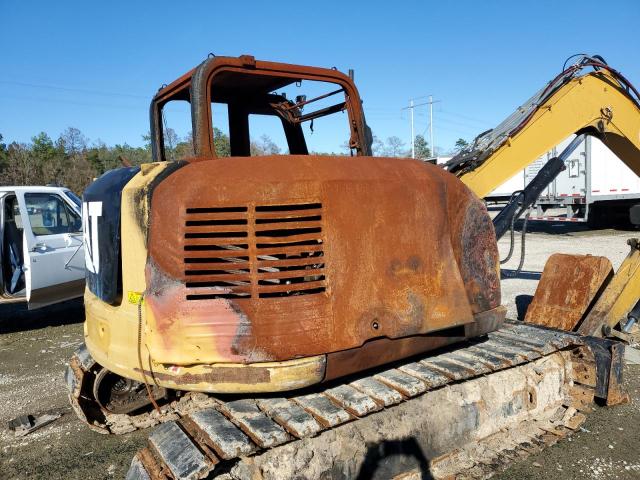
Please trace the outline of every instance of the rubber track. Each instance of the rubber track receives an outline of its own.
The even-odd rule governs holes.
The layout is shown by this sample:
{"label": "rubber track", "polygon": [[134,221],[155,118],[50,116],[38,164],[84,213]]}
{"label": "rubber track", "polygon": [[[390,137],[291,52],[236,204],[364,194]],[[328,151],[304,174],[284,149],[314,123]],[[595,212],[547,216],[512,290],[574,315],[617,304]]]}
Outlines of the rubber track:
{"label": "rubber track", "polygon": [[583,345],[580,337],[573,334],[526,325],[519,322],[508,322],[500,329],[479,340],[453,351],[415,361],[315,393],[285,398],[246,399],[227,402],[217,401],[214,406],[188,414],[158,427],[150,437],[148,446],[135,455],[126,479],[189,479],[204,478],[216,468],[225,465],[238,458],[260,452],[294,440],[316,435],[326,430],[418,396],[451,383],[469,380],[482,375],[521,365],[561,350]]}

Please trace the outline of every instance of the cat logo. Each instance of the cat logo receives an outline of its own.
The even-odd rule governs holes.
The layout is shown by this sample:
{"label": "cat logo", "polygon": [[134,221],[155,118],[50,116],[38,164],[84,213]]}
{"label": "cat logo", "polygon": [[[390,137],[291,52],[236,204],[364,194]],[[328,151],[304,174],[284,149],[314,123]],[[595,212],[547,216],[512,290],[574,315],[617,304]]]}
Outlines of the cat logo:
{"label": "cat logo", "polygon": [[100,265],[99,250],[98,217],[102,217],[102,202],[84,202],[82,211],[83,231],[83,236],[85,248],[85,259],[86,269],[94,274],[98,274]]}

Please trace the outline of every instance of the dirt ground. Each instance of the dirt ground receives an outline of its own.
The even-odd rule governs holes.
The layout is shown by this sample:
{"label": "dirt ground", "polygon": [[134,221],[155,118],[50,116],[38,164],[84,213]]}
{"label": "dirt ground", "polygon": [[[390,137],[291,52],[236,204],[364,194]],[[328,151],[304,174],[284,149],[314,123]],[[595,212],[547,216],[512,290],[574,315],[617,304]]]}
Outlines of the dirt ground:
{"label": "dirt ground", "polygon": [[[63,375],[66,362],[82,341],[82,324],[84,313],[81,301],[74,301],[30,313],[20,306],[0,307],[0,444],[0,479],[60,478],[84,479],[124,478],[132,456],[137,449],[144,445],[146,434],[141,432],[121,437],[100,435],[87,429],[70,410]],[[20,438],[15,438],[13,433],[6,428],[7,421],[17,416],[26,414],[39,415],[44,413],[63,413],[62,417],[39,430]]]}
{"label": "dirt ground", "polygon": [[[135,451],[144,445],[149,432],[138,432],[122,436],[105,436],[93,432],[81,424],[69,409],[63,375],[65,363],[82,340],[83,309],[81,301],[74,301],[31,313],[19,306],[0,307],[0,479],[64,478],[73,479],[98,479],[123,478]],[[628,365],[625,370],[625,382],[632,399],[632,403],[614,408],[599,408],[590,416],[580,432],[539,454],[514,465],[494,478],[502,479],[640,479],[640,365]],[[516,318],[523,315],[529,296],[533,295],[546,259],[553,252],[600,254],[608,256],[616,268],[629,251],[625,241],[635,233],[612,230],[589,231],[583,226],[566,225],[534,227],[527,236],[527,253],[523,271],[514,278],[503,278],[503,302],[508,308],[510,317]],[[24,437],[18,439],[7,429],[6,422],[21,414],[38,415],[51,412],[63,413],[62,417],[51,424]],[[507,275],[515,269],[519,260],[519,238],[514,258],[503,267]],[[501,255],[505,255],[509,248],[508,237],[500,241]]]}
{"label": "dirt ground", "polygon": [[598,407],[594,413],[589,415],[579,432],[540,453],[512,466],[506,471],[492,478],[499,480],[570,480],[640,479],[640,431],[638,427],[640,420],[640,365],[628,365],[624,372],[626,388],[631,397],[631,403],[615,407]]}

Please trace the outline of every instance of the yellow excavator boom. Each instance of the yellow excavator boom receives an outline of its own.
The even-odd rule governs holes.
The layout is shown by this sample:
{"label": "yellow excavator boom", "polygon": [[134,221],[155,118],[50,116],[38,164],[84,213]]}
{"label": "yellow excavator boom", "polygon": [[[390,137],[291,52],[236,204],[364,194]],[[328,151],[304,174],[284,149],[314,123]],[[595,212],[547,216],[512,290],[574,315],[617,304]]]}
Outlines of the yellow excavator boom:
{"label": "yellow excavator boom", "polygon": [[[583,56],[573,65],[562,72],[494,129],[480,134],[470,149],[463,151],[448,162],[445,167],[460,178],[478,197],[483,197],[572,134],[596,136],[609,148],[636,174],[640,176],[640,95],[630,82],[598,56]],[[597,275],[577,275],[578,270],[596,259],[607,260],[602,257],[586,257],[578,255],[553,256],[542,277],[536,292],[537,300],[528,313],[526,321],[596,336],[608,335],[620,322],[624,322],[640,296],[640,251],[636,239],[630,242],[631,252],[615,275],[609,275],[598,280],[599,290],[595,300],[592,291],[582,306],[566,304],[567,294],[556,298],[558,292],[576,291],[587,295],[589,288],[585,278],[596,279]],[[593,68],[592,72],[584,73],[585,68]],[[573,314],[575,320],[567,324]],[[532,202],[535,196],[527,199]]]}
{"label": "yellow excavator boom", "polygon": [[[496,128],[479,136],[470,150],[461,152],[448,163],[446,168],[457,176],[481,198],[487,194],[572,134],[586,133],[597,137],[637,174],[640,175],[640,106],[637,92],[623,76],[596,58],[587,57],[583,61],[565,70]],[[597,70],[581,75],[575,75],[590,66]]]}

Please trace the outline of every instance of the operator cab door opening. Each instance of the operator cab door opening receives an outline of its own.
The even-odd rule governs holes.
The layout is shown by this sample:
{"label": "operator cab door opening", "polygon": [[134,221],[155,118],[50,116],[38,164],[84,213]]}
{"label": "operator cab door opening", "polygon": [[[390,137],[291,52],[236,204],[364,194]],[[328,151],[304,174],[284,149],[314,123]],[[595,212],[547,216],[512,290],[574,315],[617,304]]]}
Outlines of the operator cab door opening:
{"label": "operator cab door opening", "polygon": [[12,298],[23,298],[26,294],[24,268],[24,233],[23,220],[17,198],[15,194],[10,193],[0,199],[2,216],[1,259],[2,291],[1,289],[2,296]]}

